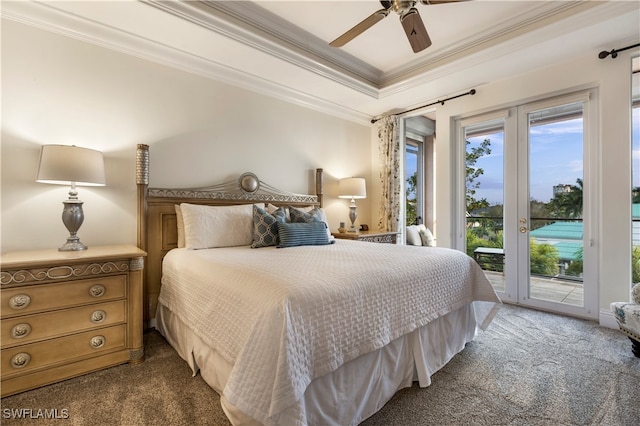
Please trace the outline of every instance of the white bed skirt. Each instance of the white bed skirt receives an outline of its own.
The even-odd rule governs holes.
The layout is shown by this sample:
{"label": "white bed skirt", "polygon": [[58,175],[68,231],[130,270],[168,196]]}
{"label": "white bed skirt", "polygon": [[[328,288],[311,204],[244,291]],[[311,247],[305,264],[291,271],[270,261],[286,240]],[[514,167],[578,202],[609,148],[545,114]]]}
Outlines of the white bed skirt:
{"label": "white bed skirt", "polygon": [[[431,376],[441,368],[469,342],[476,336],[477,324],[474,306],[470,304],[435,320],[407,335],[400,337],[381,349],[361,356],[343,365],[333,372],[313,380],[305,391],[304,398],[271,420],[273,424],[291,425],[299,423],[301,418],[306,418],[307,425],[355,425],[376,413],[398,390],[411,386],[413,381],[417,381],[422,388],[431,385]],[[199,371],[205,382],[221,395],[222,408],[235,426],[259,424],[229,403],[224,396],[224,388],[233,366],[212,349],[168,309],[160,304],[156,314],[156,326],[158,330],[190,366],[194,375]]]}

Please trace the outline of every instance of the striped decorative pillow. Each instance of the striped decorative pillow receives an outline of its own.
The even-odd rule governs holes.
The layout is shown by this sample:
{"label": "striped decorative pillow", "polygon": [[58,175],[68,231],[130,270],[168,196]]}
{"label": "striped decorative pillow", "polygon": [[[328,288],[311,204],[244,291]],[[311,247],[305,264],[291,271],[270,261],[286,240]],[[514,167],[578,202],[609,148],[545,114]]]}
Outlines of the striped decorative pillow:
{"label": "striped decorative pillow", "polygon": [[326,228],[325,229],[329,242],[331,243],[335,242],[335,238],[331,233],[326,215],[322,208],[314,208],[310,210],[304,209],[300,209],[290,206],[288,210],[289,210],[290,222],[298,223],[303,222],[309,223],[310,222],[316,222],[320,221],[325,223]]}
{"label": "striped decorative pillow", "polygon": [[277,223],[278,229],[279,243],[276,247],[280,248],[310,245],[326,245],[330,243],[327,234],[326,223],[318,221],[320,222],[302,223]]}

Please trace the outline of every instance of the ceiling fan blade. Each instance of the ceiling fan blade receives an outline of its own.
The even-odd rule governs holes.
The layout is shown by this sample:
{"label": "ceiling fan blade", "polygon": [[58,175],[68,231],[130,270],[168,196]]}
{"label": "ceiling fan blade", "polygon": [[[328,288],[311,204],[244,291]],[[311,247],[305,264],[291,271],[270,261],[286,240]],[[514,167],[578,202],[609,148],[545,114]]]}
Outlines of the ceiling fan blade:
{"label": "ceiling fan blade", "polygon": [[414,53],[417,53],[427,48],[432,44],[423,22],[416,8],[411,8],[408,12],[401,17],[401,22]]}
{"label": "ceiling fan blade", "polygon": [[353,27],[330,43],[331,46],[336,47],[341,47],[371,27],[378,22],[385,18],[389,13],[390,9],[382,9],[375,12]]}

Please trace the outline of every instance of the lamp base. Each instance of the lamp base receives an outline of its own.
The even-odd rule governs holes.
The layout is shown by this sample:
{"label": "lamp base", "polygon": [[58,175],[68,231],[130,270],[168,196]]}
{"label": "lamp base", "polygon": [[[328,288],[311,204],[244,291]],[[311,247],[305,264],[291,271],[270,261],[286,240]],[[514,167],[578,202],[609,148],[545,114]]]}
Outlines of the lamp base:
{"label": "lamp base", "polygon": [[65,226],[70,233],[66,243],[57,250],[61,251],[77,251],[86,250],[88,247],[81,243],[77,233],[84,220],[84,215],[82,206],[84,202],[78,201],[73,186],[70,192],[70,198],[63,202],[64,206],[62,216],[62,220]]}
{"label": "lamp base", "polygon": [[357,212],[356,208],[355,201],[353,198],[351,201],[349,216],[351,223],[350,229],[347,231],[353,233],[357,232],[355,227],[355,223],[357,216]]}
{"label": "lamp base", "polygon": [[69,237],[66,242],[66,243],[57,249],[60,251],[79,251],[86,250],[88,247],[82,243],[80,241],[78,237]]}

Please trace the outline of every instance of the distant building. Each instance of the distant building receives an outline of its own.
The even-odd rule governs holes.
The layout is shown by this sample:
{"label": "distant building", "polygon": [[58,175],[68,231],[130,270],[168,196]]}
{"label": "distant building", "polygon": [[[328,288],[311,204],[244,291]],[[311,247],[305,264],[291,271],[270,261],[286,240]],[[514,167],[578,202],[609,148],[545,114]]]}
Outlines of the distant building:
{"label": "distant building", "polygon": [[553,186],[553,193],[554,197],[558,195],[570,193],[572,191],[573,185],[565,184],[559,184]]}

